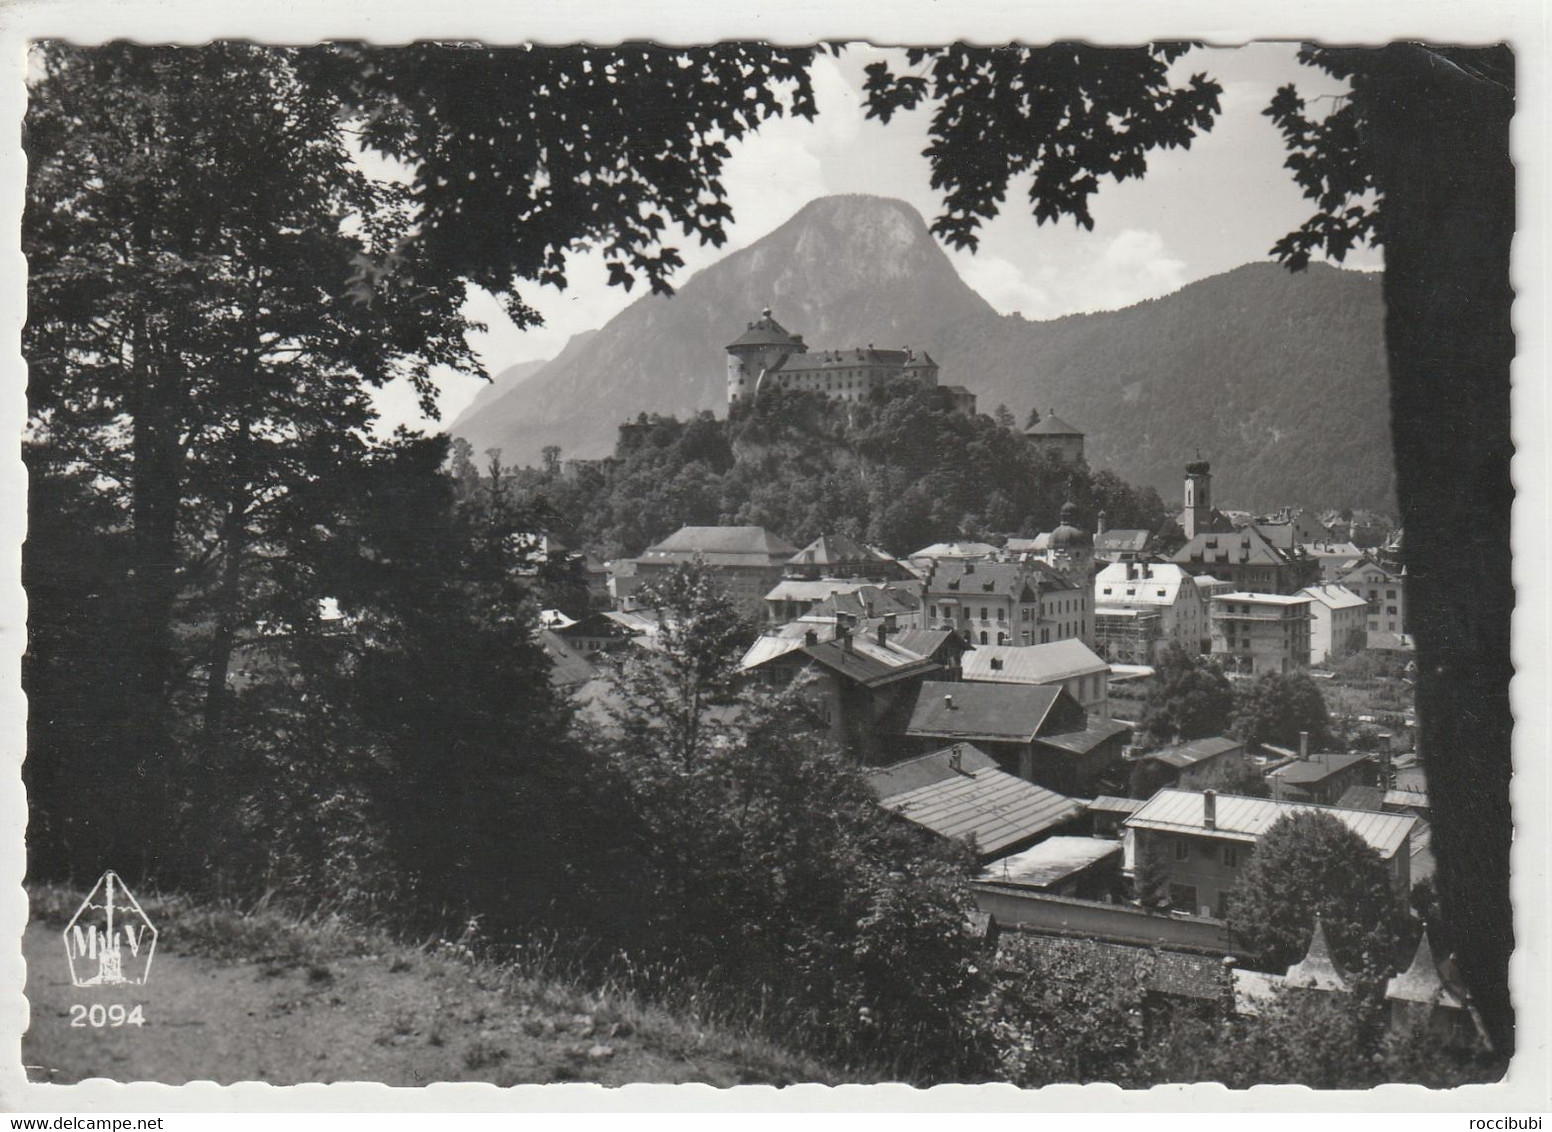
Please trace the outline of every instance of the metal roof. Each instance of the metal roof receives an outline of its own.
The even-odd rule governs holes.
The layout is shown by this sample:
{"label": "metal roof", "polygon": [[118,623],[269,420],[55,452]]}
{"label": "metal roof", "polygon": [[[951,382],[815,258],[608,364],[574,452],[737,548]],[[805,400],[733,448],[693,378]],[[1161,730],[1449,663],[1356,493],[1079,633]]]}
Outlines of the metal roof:
{"label": "metal roof", "polygon": [[962,660],[963,679],[995,683],[1040,684],[1056,683],[1070,678],[1108,671],[1109,665],[1078,639],[1066,639],[1045,644],[1022,646],[981,646],[966,653]]}
{"label": "metal roof", "polygon": [[1307,596],[1329,609],[1341,609],[1367,606],[1366,600],[1340,584],[1323,584],[1304,587],[1299,593]]}
{"label": "metal roof", "polygon": [[910,676],[940,672],[942,666],[888,639],[881,645],[873,637],[857,633],[846,639],[839,639],[803,646],[805,654],[832,671],[867,686],[877,686]]}
{"label": "metal roof", "polygon": [[1217,795],[1215,825],[1210,830],[1203,823],[1204,792],[1173,789],[1163,789],[1153,796],[1145,806],[1123,824],[1129,827],[1253,842],[1281,817],[1300,812],[1326,813],[1341,821],[1361,837],[1385,859],[1391,858],[1406,842],[1418,820],[1415,816],[1345,809],[1310,803],[1277,801],[1225,794]]}
{"label": "metal roof", "polygon": [[882,799],[881,805],[907,819],[945,837],[955,839],[974,839],[978,852],[986,857],[1033,837],[1080,814],[1082,809],[1079,802],[994,768],[952,772],[948,778]]}
{"label": "metal roof", "polygon": [[1053,836],[1028,849],[1001,859],[983,869],[978,879],[984,882],[1018,885],[1039,888],[1048,887],[1111,856],[1118,856],[1123,852],[1121,843],[1113,839],[1073,836]]}
{"label": "metal roof", "polygon": [[766,594],[764,601],[820,601],[839,593],[851,593],[874,584],[866,579],[830,579],[808,580],[788,578],[781,581]]}
{"label": "metal roof", "polygon": [[997,554],[997,548],[989,544],[978,542],[940,542],[921,549],[907,556],[909,558],[984,558]]}
{"label": "metal roof", "polygon": [[1092,811],[1131,814],[1142,808],[1146,804],[1146,800],[1106,795],[1100,795],[1088,802],[1088,809]]}
{"label": "metal roof", "polygon": [[[865,772],[869,787],[878,799],[886,799],[952,778],[959,774],[999,768],[996,760],[970,743],[958,743],[930,753]],[[956,756],[960,765],[956,768],[954,764]]]}

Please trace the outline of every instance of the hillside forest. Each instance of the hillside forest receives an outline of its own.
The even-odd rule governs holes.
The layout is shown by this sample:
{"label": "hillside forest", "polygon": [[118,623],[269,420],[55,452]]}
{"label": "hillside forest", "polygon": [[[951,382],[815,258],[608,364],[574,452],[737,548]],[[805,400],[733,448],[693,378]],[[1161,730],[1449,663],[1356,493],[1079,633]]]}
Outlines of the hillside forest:
{"label": "hillside forest", "polygon": [[[1130,486],[1109,471],[1061,464],[1034,449],[1009,413],[969,415],[954,411],[947,391],[905,379],[890,383],[867,402],[844,404],[807,391],[766,391],[752,406],[738,405],[726,421],[704,412],[688,420],[644,414],[622,429],[614,456],[610,459],[566,461],[558,448],[547,449],[540,466],[502,472],[517,502],[567,544],[606,559],[638,553],[683,525],[762,525],[800,547],[822,534],[844,534],[903,556],[937,540],[1030,535],[1056,527],[1063,504],[1071,500],[1089,530],[1102,511],[1110,529],[1158,529],[1169,515],[1155,490]],[[462,479],[491,470],[463,441],[454,441],[454,475]]]}

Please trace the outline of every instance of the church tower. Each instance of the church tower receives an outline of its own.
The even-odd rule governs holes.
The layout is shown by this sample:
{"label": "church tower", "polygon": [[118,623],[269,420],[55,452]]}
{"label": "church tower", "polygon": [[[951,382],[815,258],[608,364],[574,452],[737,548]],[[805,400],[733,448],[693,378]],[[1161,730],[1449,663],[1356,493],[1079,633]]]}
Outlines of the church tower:
{"label": "church tower", "polygon": [[762,318],[756,322],[750,322],[745,332],[727,347],[727,398],[729,407],[754,396],[757,384],[763,372],[777,365],[791,354],[808,352],[801,335],[790,334],[773,319],[771,310],[768,306],[762,312]]}
{"label": "church tower", "polygon": [[1198,459],[1186,465],[1186,477],[1184,487],[1184,510],[1182,524],[1187,540],[1195,538],[1197,534],[1208,531],[1210,527],[1212,510],[1210,464],[1206,461]]}

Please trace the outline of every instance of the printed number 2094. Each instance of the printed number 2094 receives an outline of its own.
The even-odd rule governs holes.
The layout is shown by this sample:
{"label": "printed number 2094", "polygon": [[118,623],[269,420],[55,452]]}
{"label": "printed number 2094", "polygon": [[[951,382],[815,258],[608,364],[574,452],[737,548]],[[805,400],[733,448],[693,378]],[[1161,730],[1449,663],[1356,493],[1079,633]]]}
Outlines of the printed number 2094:
{"label": "printed number 2094", "polygon": [[70,1026],[75,1027],[84,1027],[89,1026],[94,1028],[117,1027],[128,1025],[141,1026],[145,1024],[141,1005],[135,1005],[130,1009],[121,1004],[114,1004],[107,1006],[100,1004],[93,1004],[89,1007],[75,1003],[70,1008]]}

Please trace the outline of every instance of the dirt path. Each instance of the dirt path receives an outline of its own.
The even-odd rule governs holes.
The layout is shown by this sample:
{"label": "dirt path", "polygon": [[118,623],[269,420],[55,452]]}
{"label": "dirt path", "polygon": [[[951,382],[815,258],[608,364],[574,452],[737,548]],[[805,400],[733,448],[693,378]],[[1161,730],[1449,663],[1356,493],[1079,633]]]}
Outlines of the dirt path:
{"label": "dirt path", "polygon": [[[442,1081],[488,1081],[502,1085],[577,1080],[606,1083],[699,1081],[716,1085],[779,1082],[781,1076],[709,1055],[688,1027],[643,1035],[628,1021],[525,1000],[518,994],[483,985],[469,969],[412,952],[388,958],[360,957],[286,968],[260,963],[232,963],[182,955],[160,943],[146,987],[84,988],[72,987],[59,928],[34,922],[23,937],[31,1021],[23,1042],[23,1057],[31,1080],[69,1083],[92,1077],[166,1082],[262,1080],[277,1084],[360,1080],[410,1086]],[[141,1006],[144,1027],[72,1025],[72,1004]]]}

